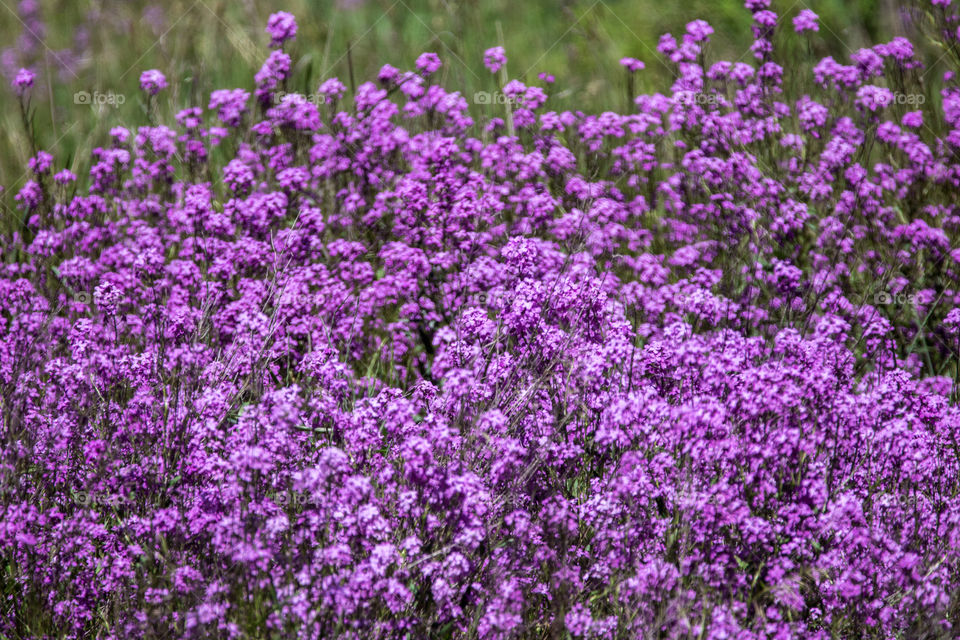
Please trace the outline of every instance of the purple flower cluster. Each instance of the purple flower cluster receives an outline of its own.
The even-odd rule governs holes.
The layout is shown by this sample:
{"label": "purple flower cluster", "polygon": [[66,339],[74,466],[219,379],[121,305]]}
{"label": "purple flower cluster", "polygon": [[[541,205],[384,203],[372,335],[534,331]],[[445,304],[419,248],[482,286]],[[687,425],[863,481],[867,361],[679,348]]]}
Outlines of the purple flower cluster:
{"label": "purple flower cluster", "polygon": [[499,71],[501,67],[507,63],[507,59],[504,47],[498,46],[486,50],[484,54],[484,64],[491,73],[495,73]]}
{"label": "purple flower cluster", "polygon": [[812,31],[819,31],[818,15],[809,9],[802,9],[793,20],[793,24],[797,32]]}
{"label": "purple flower cluster", "polygon": [[[42,150],[29,161],[30,178],[14,197],[25,224],[2,237],[8,258],[0,267],[0,478],[1,636],[236,638],[932,638],[954,636],[960,613],[960,412],[956,404],[960,282],[960,83],[947,79],[940,97],[907,110],[900,99],[919,84],[920,60],[904,39],[856,52],[847,65],[828,57],[808,73],[774,62],[775,16],[765,0],[747,0],[754,17],[756,63],[705,60],[702,48],[714,30],[701,20],[659,43],[675,74],[666,92],[637,96],[632,114],[551,111],[546,89],[513,80],[500,89],[514,102],[512,135],[505,135],[498,107],[475,122],[462,95],[431,82],[442,61],[426,52],[408,72],[389,67],[351,92],[335,77],[320,85],[325,106],[295,93],[273,100],[292,70],[290,57],[276,48],[248,88],[219,90],[168,124],[114,129],[80,179]],[[297,32],[292,16],[276,13],[267,29],[277,47]],[[155,95],[167,82],[156,70],[140,77],[144,90]],[[483,56],[493,72],[507,61],[499,47]]]}
{"label": "purple flower cluster", "polygon": [[23,96],[29,89],[33,87],[36,75],[33,72],[25,68],[21,68],[17,72],[13,82],[13,87],[18,96]]}
{"label": "purple flower cluster", "polygon": [[271,47],[281,47],[285,42],[295,39],[297,28],[295,17],[288,12],[281,11],[271,15],[268,20],[266,31],[271,37]]}
{"label": "purple flower cluster", "polygon": [[164,74],[158,70],[152,69],[143,72],[140,77],[140,88],[149,95],[153,96],[157,94],[168,86]]}

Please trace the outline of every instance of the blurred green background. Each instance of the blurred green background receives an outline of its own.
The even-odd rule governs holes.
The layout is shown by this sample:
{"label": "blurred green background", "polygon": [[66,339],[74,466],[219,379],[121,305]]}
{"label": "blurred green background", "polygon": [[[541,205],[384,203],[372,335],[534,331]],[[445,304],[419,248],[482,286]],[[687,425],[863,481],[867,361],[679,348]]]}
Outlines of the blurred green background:
{"label": "blurred green background", "polygon": [[[253,76],[270,50],[264,28],[269,13],[284,9],[297,15],[300,33],[288,49],[296,63],[290,90],[312,93],[326,77],[337,76],[350,86],[351,73],[357,84],[372,78],[384,62],[408,70],[422,51],[436,51],[444,62],[440,82],[472,99],[473,92],[496,90],[495,78],[482,66],[483,51],[502,42],[508,51],[508,75],[536,84],[539,71],[555,74],[549,108],[597,111],[626,108],[626,74],[617,62],[626,55],[646,61],[647,69],[638,75],[636,91],[666,90],[670,83],[670,71],[657,60],[656,43],[662,32],[682,33],[684,24],[696,18],[706,19],[716,29],[708,53],[709,59],[750,60],[750,14],[739,0],[691,0],[669,3],[652,0],[292,0],[285,2],[258,0],[168,0],[164,2],[133,0],[0,0],[0,62],[7,82],[0,90],[0,183],[8,190],[0,200],[11,207],[13,193],[22,185],[31,149],[9,81],[19,66],[29,66],[38,76],[31,103],[37,146],[55,153],[56,167],[86,168],[90,149],[106,142],[108,129],[117,125],[133,127],[149,122],[138,88],[140,71],[158,67],[171,84],[158,103],[165,118],[185,106],[206,105],[209,92],[217,88],[253,87]],[[773,9],[782,15],[786,32],[793,31],[789,21],[804,7],[819,13],[822,27],[810,42],[798,36],[792,46],[813,47],[813,54],[846,58],[853,49],[884,40],[897,33],[900,9],[894,0],[775,0]],[[77,104],[74,95],[84,90],[103,104]]]}

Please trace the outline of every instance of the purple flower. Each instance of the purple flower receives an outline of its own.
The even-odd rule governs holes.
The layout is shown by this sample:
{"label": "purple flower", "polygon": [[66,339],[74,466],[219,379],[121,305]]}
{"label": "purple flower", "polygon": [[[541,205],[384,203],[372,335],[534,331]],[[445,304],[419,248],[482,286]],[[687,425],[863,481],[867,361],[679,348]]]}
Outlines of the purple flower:
{"label": "purple flower", "polygon": [[284,96],[279,105],[272,107],[267,111],[266,115],[275,125],[283,127],[291,127],[297,130],[304,130],[314,131],[320,128],[321,124],[318,107],[299,94],[289,94]]}
{"label": "purple flower", "polygon": [[813,31],[819,31],[818,15],[809,9],[803,9],[794,17],[793,22],[794,28],[796,32]]}
{"label": "purple flower", "polygon": [[256,84],[255,95],[258,101],[263,104],[269,103],[277,90],[286,79],[289,74],[291,66],[291,59],[287,54],[279,50],[274,50],[270,54],[254,78]]}
{"label": "purple flower", "polygon": [[671,34],[662,34],[659,39],[657,48],[658,52],[667,55],[671,55],[677,51],[678,47],[676,40]]}
{"label": "purple flower", "polygon": [[709,40],[709,36],[714,32],[713,28],[704,20],[694,20],[686,25],[687,33],[694,42],[706,42]]}
{"label": "purple flower", "polygon": [[484,53],[484,64],[491,73],[495,73],[507,63],[507,59],[505,50],[501,45],[487,49]]}
{"label": "purple flower", "polygon": [[576,603],[566,615],[564,620],[567,629],[574,638],[588,637],[594,621],[588,609],[582,603]]}
{"label": "purple flower", "polygon": [[950,310],[945,317],[943,321],[943,324],[951,335],[960,335],[960,307],[957,307]]}
{"label": "purple flower", "polygon": [[415,65],[424,77],[428,77],[436,72],[443,65],[436,53],[422,53],[417,59]]}
{"label": "purple flower", "polygon": [[117,126],[110,129],[109,134],[116,145],[125,145],[130,138],[130,131],[124,127]]}
{"label": "purple flower", "polygon": [[17,203],[18,208],[22,208],[28,211],[33,211],[40,205],[43,200],[43,192],[39,183],[33,180],[28,180],[16,195],[14,199]]}
{"label": "purple flower", "polygon": [[380,70],[378,74],[378,80],[385,85],[391,85],[395,83],[401,75],[399,70],[389,64],[385,64]]}
{"label": "purple flower", "polygon": [[53,177],[54,182],[58,184],[64,185],[72,183],[76,181],[76,175],[69,170],[63,169],[55,174]]}
{"label": "purple flower", "polygon": [[914,55],[914,48],[911,42],[905,38],[901,37],[896,37],[888,43],[876,45],[873,49],[882,56],[892,58],[902,65],[908,65],[911,61]]}
{"label": "purple flower", "polygon": [[924,120],[922,111],[912,111],[904,114],[902,120],[902,124],[907,127],[916,128],[923,126]]}
{"label": "purple flower", "polygon": [[243,116],[247,109],[247,102],[250,96],[248,92],[242,89],[236,89],[230,90],[222,89],[211,92],[208,109],[217,109],[218,113],[218,118],[226,125],[230,127],[239,127]]}
{"label": "purple flower", "polygon": [[860,88],[857,92],[855,103],[858,107],[866,111],[875,112],[883,109],[892,104],[894,100],[894,96],[893,92],[886,88],[872,85],[868,85]]}
{"label": "purple flower", "polygon": [[641,70],[645,68],[645,63],[635,58],[625,57],[620,60],[620,65],[624,67],[631,72],[635,72]]}
{"label": "purple flower", "polygon": [[270,15],[265,31],[271,36],[271,41],[270,46],[275,48],[283,46],[284,43],[295,38],[297,31],[297,26],[295,18],[292,14],[284,11],[280,11]]}
{"label": "purple flower", "polygon": [[140,76],[140,85],[141,89],[151,96],[158,94],[162,90],[168,87],[167,81],[163,73],[155,69],[143,71]]}
{"label": "purple flower", "polygon": [[755,12],[754,19],[757,24],[766,29],[764,32],[769,39],[769,30],[774,28],[778,22],[778,18],[777,14],[769,10],[763,10]]}
{"label": "purple flower", "polygon": [[226,186],[235,192],[240,193],[246,193],[254,183],[255,178],[255,174],[248,164],[237,158],[233,158],[223,169],[223,179]]}
{"label": "purple flower", "polygon": [[21,68],[17,72],[12,84],[18,96],[23,96],[29,89],[33,87],[35,78],[35,74],[27,68]]}
{"label": "purple flower", "polygon": [[346,90],[346,86],[337,78],[333,77],[326,80],[319,86],[318,93],[327,99],[333,101],[341,99]]}
{"label": "purple flower", "polygon": [[40,175],[48,173],[53,161],[53,156],[46,151],[40,150],[35,157],[29,159],[28,163],[29,169],[36,175]]}

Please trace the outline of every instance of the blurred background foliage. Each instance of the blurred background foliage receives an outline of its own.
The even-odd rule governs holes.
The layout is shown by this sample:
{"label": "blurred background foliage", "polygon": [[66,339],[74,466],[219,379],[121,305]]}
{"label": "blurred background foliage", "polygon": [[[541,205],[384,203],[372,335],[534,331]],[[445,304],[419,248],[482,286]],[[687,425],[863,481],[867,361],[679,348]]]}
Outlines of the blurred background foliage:
{"label": "blurred background foliage", "polygon": [[[253,76],[269,52],[264,26],[270,13],[284,9],[298,16],[298,39],[288,49],[296,65],[288,90],[310,93],[327,77],[337,76],[349,86],[373,79],[384,62],[408,70],[422,51],[436,51],[445,63],[439,81],[450,90],[459,90],[471,101],[475,91],[496,91],[497,81],[482,65],[483,50],[502,43],[508,52],[508,76],[536,85],[540,71],[556,75],[548,108],[593,111],[626,109],[626,75],[617,62],[624,56],[640,58],[648,66],[637,78],[637,91],[668,91],[672,73],[655,51],[661,33],[682,34],[685,23],[700,17],[715,28],[708,59],[751,60],[750,14],[739,0],[687,0],[670,3],[653,0],[293,0],[283,2],[260,0],[0,0],[0,65],[7,81],[0,91],[0,182],[7,191],[1,199],[9,212],[13,194],[22,185],[31,149],[9,81],[21,65],[33,69],[38,76],[31,103],[34,133],[38,146],[54,153],[57,167],[84,168],[92,148],[105,143],[112,126],[136,127],[150,121],[137,85],[140,71],[156,67],[166,74],[170,87],[161,97],[159,108],[164,123],[180,108],[207,104],[209,93],[216,88],[253,87]],[[815,58],[830,54],[843,61],[857,48],[886,40],[902,31],[902,9],[896,0],[774,0],[784,26],[776,46],[792,60],[791,46]],[[792,35],[791,19],[804,7],[820,14],[822,29],[810,39]],[[74,96],[82,90],[95,97],[87,104],[78,104]]]}

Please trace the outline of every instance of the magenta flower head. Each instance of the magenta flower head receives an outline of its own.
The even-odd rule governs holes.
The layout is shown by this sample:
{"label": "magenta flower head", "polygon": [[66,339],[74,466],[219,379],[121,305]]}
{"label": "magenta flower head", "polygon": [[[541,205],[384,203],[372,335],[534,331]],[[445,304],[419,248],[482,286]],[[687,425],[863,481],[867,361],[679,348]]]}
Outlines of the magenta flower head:
{"label": "magenta flower head", "polygon": [[428,77],[437,71],[443,65],[436,53],[423,53],[416,59],[416,67],[424,77]]}
{"label": "magenta flower head", "polygon": [[24,95],[27,91],[34,86],[35,74],[27,68],[21,68],[17,73],[13,82],[12,85],[18,96]]}
{"label": "magenta flower head", "polygon": [[507,59],[504,47],[498,46],[486,50],[484,54],[484,65],[489,69],[491,73],[496,73],[501,67],[507,63]]}
{"label": "magenta flower head", "polygon": [[923,125],[923,115],[921,111],[912,111],[905,114],[902,119],[902,124],[907,127],[917,128]]}
{"label": "magenta flower head", "polygon": [[793,22],[795,31],[799,33],[806,31],[819,31],[818,19],[818,15],[811,10],[807,9],[803,9],[798,15],[794,17]]}
{"label": "magenta flower head", "polygon": [[911,61],[914,55],[914,48],[911,42],[905,38],[901,37],[897,37],[885,44],[875,45],[874,50],[882,56],[892,58],[906,69],[916,65],[916,61]]}
{"label": "magenta flower head", "polygon": [[860,88],[857,93],[855,100],[855,104],[859,109],[873,113],[881,110],[890,105],[894,102],[894,95],[888,88],[872,85],[867,85]]}
{"label": "magenta flower head", "polygon": [[109,134],[116,145],[125,145],[130,138],[130,131],[124,127],[117,126],[110,129]]}
{"label": "magenta flower head", "polygon": [[396,82],[400,75],[400,71],[391,65],[385,63],[378,73],[378,79],[382,84],[391,85]]}
{"label": "magenta flower head", "polygon": [[167,87],[167,82],[165,76],[159,70],[154,69],[143,72],[140,77],[140,88],[151,96],[155,95]]}
{"label": "magenta flower head", "polygon": [[939,6],[946,7],[950,5],[951,4],[951,0],[931,0],[931,4],[934,6]]}
{"label": "magenta flower head", "polygon": [[76,175],[68,169],[63,169],[57,173],[53,176],[53,180],[58,184],[64,185],[72,183],[76,181]]}
{"label": "magenta flower head", "polygon": [[34,174],[39,175],[45,174],[49,171],[53,161],[52,155],[46,151],[40,150],[35,157],[32,158],[27,162],[30,169]]}
{"label": "magenta flower head", "polygon": [[658,42],[657,51],[665,55],[670,55],[677,51],[678,46],[675,38],[670,33],[666,33],[661,35]]}
{"label": "magenta flower head", "polygon": [[754,19],[761,27],[765,27],[768,29],[774,29],[777,25],[778,19],[778,15],[772,11],[766,10],[762,10],[754,13]]}
{"label": "magenta flower head", "polygon": [[290,12],[281,11],[272,14],[269,18],[265,31],[271,36],[271,47],[281,47],[286,41],[295,39],[297,28],[295,17]]}
{"label": "magenta flower head", "polygon": [[334,77],[328,79],[321,84],[318,89],[318,93],[329,101],[338,100],[343,96],[346,90],[346,86],[338,78]]}
{"label": "magenta flower head", "polygon": [[686,29],[691,39],[695,42],[705,42],[709,40],[709,36],[714,32],[713,28],[704,20],[695,20],[687,24]]}
{"label": "magenta flower head", "polygon": [[960,334],[960,308],[953,308],[946,316],[943,321],[943,324],[946,329],[947,333],[954,336]]}
{"label": "magenta flower head", "polygon": [[645,63],[637,59],[628,57],[625,57],[620,60],[620,65],[621,65],[631,72],[635,72],[641,70],[645,68]]}

